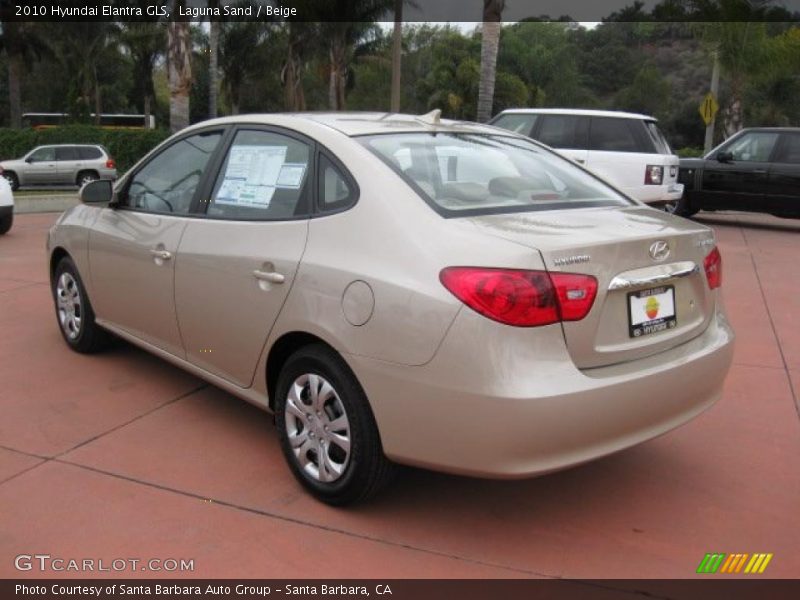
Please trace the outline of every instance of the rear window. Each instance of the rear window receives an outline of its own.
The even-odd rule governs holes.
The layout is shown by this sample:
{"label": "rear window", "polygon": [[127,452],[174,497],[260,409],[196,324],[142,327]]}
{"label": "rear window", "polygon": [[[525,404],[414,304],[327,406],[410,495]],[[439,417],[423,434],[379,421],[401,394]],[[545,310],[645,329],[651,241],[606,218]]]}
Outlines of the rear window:
{"label": "rear window", "polygon": [[102,153],[99,148],[90,146],[82,146],[77,148],[79,155],[81,159],[85,160],[98,159],[103,157]]}
{"label": "rear window", "polygon": [[366,136],[357,139],[401,175],[418,194],[443,216],[465,216],[511,212],[535,211],[602,206],[627,206],[632,203],[610,187],[579,168],[570,161],[531,142],[513,137],[463,133],[410,133]]}
{"label": "rear window", "polygon": [[532,114],[519,114],[513,113],[499,116],[489,124],[523,135],[530,135],[538,115]]}
{"label": "rear window", "polygon": [[570,115],[542,115],[541,124],[536,139],[549,146],[559,149],[587,149],[587,142],[588,118],[584,116]]}
{"label": "rear window", "polygon": [[639,142],[633,127],[634,123],[630,119],[618,118],[594,117],[591,122],[589,150],[621,152],[652,152],[652,148],[647,148]]}
{"label": "rear window", "polygon": [[56,160],[61,161],[69,161],[78,160],[78,154],[75,147],[65,146],[67,147],[57,147],[55,152]]}

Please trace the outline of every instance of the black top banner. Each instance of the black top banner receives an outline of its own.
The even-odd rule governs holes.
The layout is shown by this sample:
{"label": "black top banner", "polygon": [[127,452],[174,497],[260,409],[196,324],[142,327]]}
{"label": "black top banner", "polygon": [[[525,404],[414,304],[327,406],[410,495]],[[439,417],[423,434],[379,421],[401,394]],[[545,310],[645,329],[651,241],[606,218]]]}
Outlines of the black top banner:
{"label": "black top banner", "polygon": [[[484,0],[404,0],[401,19],[405,22],[478,22],[496,19],[498,7],[503,23],[529,20],[591,22],[607,20],[633,22],[640,21],[800,21],[800,0],[494,0],[491,11],[485,12]],[[334,22],[339,21],[394,21],[394,0],[364,0],[356,3],[351,0],[221,0],[214,2],[203,0],[82,0],[72,1],[0,0],[0,21],[147,21],[188,20],[192,21],[233,20]]]}

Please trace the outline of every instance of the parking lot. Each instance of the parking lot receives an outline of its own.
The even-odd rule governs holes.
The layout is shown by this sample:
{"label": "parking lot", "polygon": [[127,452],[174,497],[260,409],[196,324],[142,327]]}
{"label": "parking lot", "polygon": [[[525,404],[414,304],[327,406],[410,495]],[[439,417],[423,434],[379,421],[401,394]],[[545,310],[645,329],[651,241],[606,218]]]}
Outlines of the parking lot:
{"label": "parking lot", "polygon": [[[800,571],[797,542],[800,531],[800,326],[800,222],[757,215],[700,215],[697,219],[714,227],[723,257],[725,302],[738,337],[735,357],[722,400],[699,418],[668,435],[606,459],[539,479],[511,482],[484,481],[406,469],[386,493],[368,505],[342,510],[319,504],[300,489],[284,463],[270,416],[154,357],[122,343],[105,355],[81,356],[66,349],[55,322],[48,285],[44,236],[57,214],[18,215],[13,228],[0,244],[0,577],[71,575],[67,573],[19,572],[13,564],[17,555],[41,553],[67,559],[193,559],[194,571],[166,575],[204,577],[459,578],[463,577],[692,578],[705,553],[774,553],[764,576],[791,578]],[[146,572],[124,573],[128,576],[154,576]]]}

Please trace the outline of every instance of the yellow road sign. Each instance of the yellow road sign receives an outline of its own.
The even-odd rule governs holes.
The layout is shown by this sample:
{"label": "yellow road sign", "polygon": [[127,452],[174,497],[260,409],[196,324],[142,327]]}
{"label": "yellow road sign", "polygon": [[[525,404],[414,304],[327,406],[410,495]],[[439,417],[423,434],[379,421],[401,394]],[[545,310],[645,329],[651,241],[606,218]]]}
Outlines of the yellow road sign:
{"label": "yellow road sign", "polygon": [[710,91],[704,98],[699,108],[700,115],[707,126],[712,123],[719,109],[719,106],[716,99]]}

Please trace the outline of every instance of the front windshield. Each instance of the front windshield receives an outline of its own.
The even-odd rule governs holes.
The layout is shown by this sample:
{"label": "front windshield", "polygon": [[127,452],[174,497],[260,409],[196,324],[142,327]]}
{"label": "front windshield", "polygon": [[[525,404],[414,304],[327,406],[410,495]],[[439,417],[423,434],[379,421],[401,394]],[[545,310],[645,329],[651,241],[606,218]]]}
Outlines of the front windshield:
{"label": "front windshield", "polygon": [[568,160],[533,143],[513,137],[465,133],[410,133],[373,135],[359,138],[362,143],[393,168],[437,211],[446,216],[455,216],[602,206],[628,206],[632,202],[606,184],[583,171]]}

